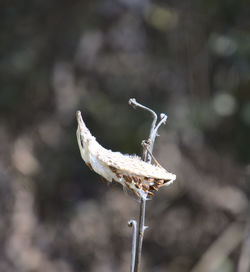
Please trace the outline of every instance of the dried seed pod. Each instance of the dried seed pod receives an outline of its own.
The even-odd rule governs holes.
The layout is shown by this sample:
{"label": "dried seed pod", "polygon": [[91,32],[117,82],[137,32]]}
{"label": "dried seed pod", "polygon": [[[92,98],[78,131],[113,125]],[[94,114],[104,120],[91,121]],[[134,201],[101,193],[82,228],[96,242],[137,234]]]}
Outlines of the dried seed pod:
{"label": "dried seed pod", "polygon": [[114,166],[109,166],[109,169],[114,173],[118,172],[117,171],[117,168],[113,167]]}
{"label": "dried seed pod", "polygon": [[82,158],[91,170],[93,170],[109,182],[114,181],[125,186],[125,184],[139,197],[146,198],[148,193],[149,195],[153,195],[152,191],[158,190],[159,186],[172,184],[171,183],[175,180],[176,176],[170,173],[162,167],[158,165],[153,165],[142,160],[138,156],[125,155],[118,152],[113,152],[104,148],[97,142],[95,137],[90,132],[82,119],[80,111],[76,113],[78,123],[77,134],[77,139],[81,155]]}
{"label": "dried seed pod", "polygon": [[131,183],[132,182],[132,178],[129,176],[124,175],[123,177],[127,183]]}
{"label": "dried seed pod", "polygon": [[154,183],[158,185],[163,185],[164,184],[164,180],[162,179],[155,179],[155,182]]}
{"label": "dried seed pod", "polygon": [[146,193],[149,189],[149,185],[145,184],[142,184],[142,188]]}
{"label": "dried seed pod", "polygon": [[135,183],[135,187],[138,189],[141,189],[142,187],[142,185],[137,183]]}
{"label": "dried seed pod", "polygon": [[142,184],[142,179],[140,177],[136,176],[134,176],[135,183],[140,184]]}
{"label": "dried seed pod", "polygon": [[110,184],[110,182],[108,180],[101,176],[101,180],[105,183],[108,184]]}
{"label": "dried seed pod", "polygon": [[153,185],[150,185],[149,190],[152,191],[157,191],[159,189]]}
{"label": "dried seed pod", "polygon": [[158,186],[156,185],[152,185],[153,189],[156,191],[158,191]]}
{"label": "dried seed pod", "polygon": [[87,166],[91,169],[89,170],[94,171],[91,164],[89,163],[87,163]]}
{"label": "dried seed pod", "polygon": [[121,173],[115,173],[118,178],[120,179],[124,177]]}

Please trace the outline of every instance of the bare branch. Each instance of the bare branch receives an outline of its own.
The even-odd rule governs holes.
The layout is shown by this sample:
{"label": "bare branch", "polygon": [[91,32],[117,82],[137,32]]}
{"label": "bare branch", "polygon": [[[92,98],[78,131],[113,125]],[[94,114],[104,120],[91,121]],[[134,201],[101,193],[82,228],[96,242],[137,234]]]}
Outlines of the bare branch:
{"label": "bare branch", "polygon": [[135,260],[135,267],[134,272],[138,272],[139,270],[140,265],[141,261],[142,247],[144,235],[144,230],[146,229],[145,222],[146,201],[146,199],[145,198],[141,198],[140,205],[139,225],[139,228],[137,236],[137,244]]}
{"label": "bare branch", "polygon": [[[154,138],[152,137],[154,134],[155,127],[157,122],[157,114],[151,109],[137,102],[135,98],[131,98],[129,101],[129,105],[133,106],[134,108],[138,107],[145,110],[150,112],[153,116],[153,119],[149,136],[150,142],[153,140],[153,143],[151,143],[149,148],[152,153],[154,142],[155,135]],[[146,161],[151,162],[151,157],[148,156],[148,153],[146,149],[144,149],[143,152],[143,159]]]}
{"label": "bare branch", "polygon": [[142,144],[143,148],[147,150],[147,151],[150,155],[154,162],[158,167],[163,168],[160,164],[156,159],[149,149],[148,145],[149,145],[144,139],[141,144]]}
{"label": "bare branch", "polygon": [[[158,130],[161,125],[166,123],[167,118],[167,114],[161,114],[160,116],[161,120],[159,121],[158,125],[156,125],[157,121],[157,116],[155,112],[151,109],[137,102],[135,98],[133,98],[129,100],[129,104],[135,108],[138,107],[145,110],[149,111],[153,116],[153,119],[149,136],[148,140],[142,142],[143,150],[143,160],[151,163],[152,158],[159,167],[160,165],[156,160],[152,154],[155,140],[157,133]],[[136,249],[135,253],[132,249],[132,256],[131,269],[134,265],[134,270],[131,270],[133,272],[138,272],[140,266],[141,260],[142,246],[143,242],[144,232],[147,227],[144,225],[145,223],[146,198],[141,198],[140,203],[139,226],[137,237]],[[133,247],[135,244],[134,238],[135,240],[134,234],[133,237]],[[134,262],[135,259],[135,264]]]}
{"label": "bare branch", "polygon": [[162,113],[161,113],[160,117],[161,119],[158,124],[155,128],[155,132],[156,136],[158,136],[157,133],[158,130],[162,124],[166,124],[166,123],[168,116],[166,114]]}

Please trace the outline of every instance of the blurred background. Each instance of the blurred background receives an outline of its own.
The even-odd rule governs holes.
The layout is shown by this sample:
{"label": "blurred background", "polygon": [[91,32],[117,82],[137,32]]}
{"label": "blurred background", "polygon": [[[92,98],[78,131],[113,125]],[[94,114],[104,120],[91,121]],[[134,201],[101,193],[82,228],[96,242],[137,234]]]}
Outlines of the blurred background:
{"label": "blurred background", "polygon": [[148,137],[152,118],[149,113],[128,106],[129,98],[134,97],[139,102],[152,108],[159,114],[163,112],[168,114],[167,125],[160,128],[154,153],[161,164],[177,176],[176,182],[169,187],[163,187],[147,205],[146,229],[143,250],[142,271],[164,272],[249,271],[250,247],[249,208],[250,146],[250,2],[245,0],[200,1],[194,0],[167,1],[133,0],[93,0],[51,1],[47,0],[19,1],[13,0],[0,3],[0,167],[0,272],[55,272],[69,272],[88,271],[92,272],[129,271],[131,242],[131,230],[127,225],[128,220],[137,217],[139,204],[135,198],[123,192],[120,186],[103,184],[99,177],[88,169],[80,157],[75,135],[76,126],[75,111],[81,110],[86,124],[104,147],[125,153],[141,154],[141,141]]}

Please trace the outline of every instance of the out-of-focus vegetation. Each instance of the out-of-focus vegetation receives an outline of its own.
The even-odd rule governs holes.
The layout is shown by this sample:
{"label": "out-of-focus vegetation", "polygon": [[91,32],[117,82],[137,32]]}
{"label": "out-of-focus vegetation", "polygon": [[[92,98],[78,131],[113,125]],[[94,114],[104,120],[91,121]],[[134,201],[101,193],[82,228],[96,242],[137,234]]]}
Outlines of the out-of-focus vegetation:
{"label": "out-of-focus vegetation", "polygon": [[127,226],[127,221],[137,216],[138,202],[115,185],[108,187],[100,181],[99,177],[90,171],[81,160],[75,137],[76,122],[75,111],[80,109],[87,124],[100,143],[106,147],[126,153],[141,153],[140,142],[148,136],[152,117],[143,111],[134,111],[126,102],[133,96],[140,102],[160,112],[168,113],[169,118],[166,126],[160,130],[161,137],[156,140],[155,155],[162,165],[177,175],[177,182],[168,188],[164,188],[148,203],[146,224],[150,225],[145,234],[143,253],[143,271],[163,272],[208,271],[234,271],[249,259],[244,232],[248,233],[249,217],[247,213],[249,202],[250,150],[250,2],[245,0],[201,1],[98,0],[48,1],[4,1],[0,3],[0,143],[0,272],[58,271],[65,272],[87,271],[92,272],[129,271],[130,257],[131,231]]}

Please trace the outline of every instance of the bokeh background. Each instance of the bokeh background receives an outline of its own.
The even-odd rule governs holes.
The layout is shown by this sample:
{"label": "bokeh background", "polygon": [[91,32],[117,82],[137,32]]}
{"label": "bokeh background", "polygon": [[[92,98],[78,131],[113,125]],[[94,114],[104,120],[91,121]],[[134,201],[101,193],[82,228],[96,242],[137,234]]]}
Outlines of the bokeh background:
{"label": "bokeh background", "polygon": [[116,185],[106,186],[81,160],[75,136],[76,125],[75,112],[80,109],[89,128],[103,146],[126,153],[141,154],[140,142],[148,137],[152,117],[146,112],[135,110],[128,105],[128,99],[134,97],[139,102],[152,108],[158,113],[168,113],[167,125],[161,128],[155,146],[155,156],[163,166],[178,176],[174,185],[161,189],[147,205],[146,231],[143,250],[142,271],[164,272],[249,271],[250,247],[249,235],[250,117],[250,2],[245,0],[188,0],[173,1],[125,0],[17,1],[0,2],[0,219],[0,271],[7,272],[70,272],[87,271],[92,272],[129,271],[130,262],[131,232],[127,225],[128,220],[137,217],[139,202]]}

